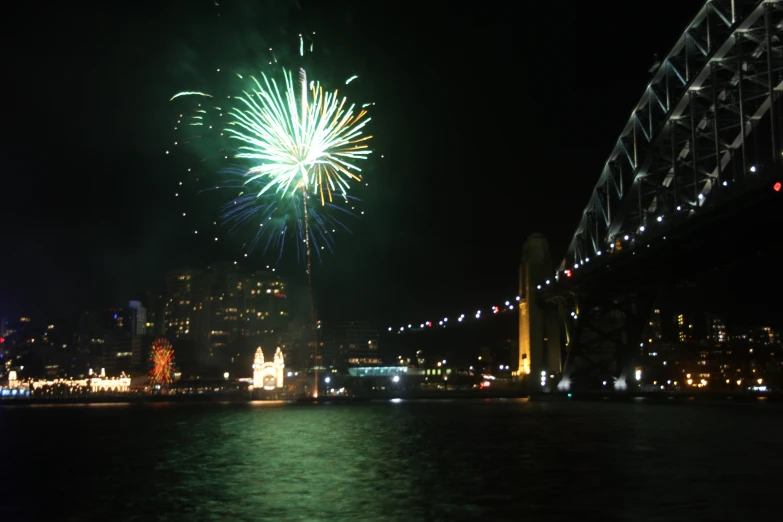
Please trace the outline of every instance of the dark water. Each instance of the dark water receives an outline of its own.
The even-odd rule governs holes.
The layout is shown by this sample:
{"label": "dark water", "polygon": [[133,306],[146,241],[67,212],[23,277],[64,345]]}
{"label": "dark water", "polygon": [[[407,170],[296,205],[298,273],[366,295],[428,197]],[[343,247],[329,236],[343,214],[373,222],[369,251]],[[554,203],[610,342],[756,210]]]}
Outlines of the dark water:
{"label": "dark water", "polygon": [[107,521],[350,521],[571,520],[632,521],[776,519],[779,514],[783,460],[783,404],[746,404],[546,403],[517,400],[457,401],[388,402],[349,406],[300,406],[263,403],[213,404],[0,407],[0,521],[52,520]]}

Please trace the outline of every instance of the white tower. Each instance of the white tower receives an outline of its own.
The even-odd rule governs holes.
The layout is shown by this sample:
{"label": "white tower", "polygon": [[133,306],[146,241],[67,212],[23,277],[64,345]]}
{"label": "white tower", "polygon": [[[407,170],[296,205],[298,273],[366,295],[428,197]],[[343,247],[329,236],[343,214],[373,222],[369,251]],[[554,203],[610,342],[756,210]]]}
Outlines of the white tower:
{"label": "white tower", "polygon": [[263,352],[261,347],[258,347],[255,353],[254,362],[252,366],[253,370],[253,384],[254,388],[259,388],[263,387],[263,377],[264,357]]}
{"label": "white tower", "polygon": [[274,364],[276,380],[276,388],[283,388],[283,381],[285,364],[284,363],[284,356],[282,352],[280,347],[277,347],[274,357]]}

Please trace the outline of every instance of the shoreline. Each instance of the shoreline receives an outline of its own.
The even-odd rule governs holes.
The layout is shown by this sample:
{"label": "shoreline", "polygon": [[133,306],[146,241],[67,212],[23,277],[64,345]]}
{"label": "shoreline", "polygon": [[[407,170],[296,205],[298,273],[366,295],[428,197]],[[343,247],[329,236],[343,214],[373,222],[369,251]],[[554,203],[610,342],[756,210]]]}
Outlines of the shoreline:
{"label": "shoreline", "polygon": [[668,393],[654,392],[639,392],[617,393],[596,392],[548,393],[528,394],[521,390],[494,390],[494,393],[478,392],[443,392],[372,395],[358,397],[324,396],[314,399],[307,397],[282,397],[278,398],[243,395],[124,395],[115,395],[94,397],[32,398],[0,398],[0,406],[52,405],[141,404],[186,403],[238,403],[261,402],[305,405],[342,404],[346,405],[373,402],[383,402],[397,399],[401,401],[438,400],[450,401],[455,400],[477,400],[526,399],[533,402],[567,402],[571,401],[586,402],[630,402],[654,404],[721,402],[732,403],[748,403],[783,402],[783,392],[750,393],[696,392],[691,393],[675,392]]}

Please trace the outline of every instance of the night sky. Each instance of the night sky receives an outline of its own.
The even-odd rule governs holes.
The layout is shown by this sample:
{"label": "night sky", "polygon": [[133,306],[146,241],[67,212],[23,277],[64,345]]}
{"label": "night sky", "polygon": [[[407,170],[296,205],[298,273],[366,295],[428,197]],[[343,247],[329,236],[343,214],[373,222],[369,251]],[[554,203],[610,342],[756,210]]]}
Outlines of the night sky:
{"label": "night sky", "polygon": [[[542,231],[549,239],[555,263],[562,257],[606,157],[648,81],[654,53],[666,55],[702,2],[678,2],[679,10],[660,9],[660,1],[646,0],[601,10],[586,2],[485,3],[325,2],[253,2],[192,0],[145,2],[23,4],[3,18],[6,130],[2,148],[3,179],[0,204],[3,227],[3,251],[0,255],[0,313],[69,314],[90,307],[116,305],[161,286],[165,271],[184,264],[200,266],[219,260],[240,259],[241,238],[224,235],[220,247],[193,239],[172,194],[182,166],[164,154],[173,139],[171,94],[206,85],[213,68],[252,63],[268,46],[295,43],[296,33],[315,31],[327,67],[361,75],[362,95],[376,101],[371,129],[377,154],[367,178],[371,185],[361,194],[367,214],[315,269],[317,301],[322,317],[397,322],[489,305],[515,293],[522,244],[529,234]],[[304,280],[302,265],[286,262],[277,267],[297,284]],[[243,262],[260,267],[275,261],[260,255]]]}

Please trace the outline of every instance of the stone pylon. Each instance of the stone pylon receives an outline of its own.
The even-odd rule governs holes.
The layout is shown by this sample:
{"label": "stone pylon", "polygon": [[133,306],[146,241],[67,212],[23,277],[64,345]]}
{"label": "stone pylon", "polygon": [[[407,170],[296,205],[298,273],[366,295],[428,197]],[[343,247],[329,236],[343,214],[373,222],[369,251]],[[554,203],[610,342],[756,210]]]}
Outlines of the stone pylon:
{"label": "stone pylon", "polygon": [[517,375],[524,380],[532,374],[531,382],[539,382],[540,373],[561,372],[560,326],[558,321],[557,306],[544,302],[537,293],[537,285],[544,285],[546,280],[554,280],[554,271],[547,240],[540,234],[532,234],[525,240],[520,268],[519,289],[519,355]]}

